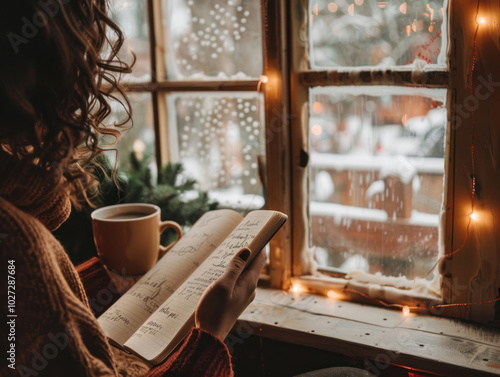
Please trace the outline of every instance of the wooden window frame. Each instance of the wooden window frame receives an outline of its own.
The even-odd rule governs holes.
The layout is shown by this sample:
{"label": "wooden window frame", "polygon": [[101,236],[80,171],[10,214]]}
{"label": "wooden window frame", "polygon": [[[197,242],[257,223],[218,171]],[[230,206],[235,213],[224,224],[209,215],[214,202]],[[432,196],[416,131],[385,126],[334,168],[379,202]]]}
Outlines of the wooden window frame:
{"label": "wooden window frame", "polygon": [[[263,39],[263,75],[269,79],[265,84],[261,80],[219,81],[171,81],[166,78],[165,47],[162,22],[162,0],[146,0],[149,32],[151,69],[151,82],[127,83],[123,84],[129,92],[151,93],[153,109],[156,161],[160,167],[172,160],[169,151],[167,95],[180,92],[196,92],[235,91],[263,93],[265,106],[264,112],[266,139],[266,162],[265,177],[263,182],[267,208],[278,210],[290,214],[291,187],[289,169],[289,134],[287,58],[283,36],[286,32],[284,21],[281,17],[285,8],[285,1],[261,0],[262,35]],[[269,276],[262,276],[264,284],[277,287],[290,280],[291,262],[290,253],[291,247],[290,222],[270,242],[270,258],[273,262],[273,267],[268,270]]]}
{"label": "wooden window frame", "polygon": [[[131,83],[126,86],[129,91],[150,92],[152,96],[156,141],[156,157],[159,165],[170,161],[168,133],[166,96],[171,93],[190,91],[204,92],[221,91],[262,92],[264,96],[267,168],[264,183],[267,207],[289,214],[289,220],[281,231],[271,241],[268,283],[271,287],[288,290],[297,278],[313,288],[324,283],[320,279],[304,276],[312,271],[309,246],[308,221],[307,169],[309,154],[307,136],[309,88],[314,86],[349,85],[356,78],[356,85],[426,86],[432,88],[447,88],[448,125],[443,232],[446,255],[453,253],[463,243],[470,206],[471,180],[463,177],[472,174],[471,141],[472,117],[457,118],[456,106],[470,98],[466,72],[471,65],[472,44],[457,43],[459,35],[472,42],[476,28],[474,19],[478,4],[464,0],[448,0],[448,59],[450,63],[448,69],[425,70],[417,79],[408,69],[399,67],[393,70],[365,71],[353,69],[325,70],[310,70],[308,58],[308,0],[261,0],[263,47],[263,73],[269,80],[264,84],[258,80],[238,81],[167,81],[166,76],[162,23],[161,0],[147,0],[151,63],[151,81],[146,83]],[[500,226],[495,224],[483,231],[487,236],[483,239],[478,238],[474,223],[468,240],[458,253],[444,259],[441,265],[443,302],[449,304],[487,301],[499,297],[500,265],[496,244],[500,244]],[[476,200],[476,206],[491,217],[500,207],[495,194],[495,187],[500,187],[499,179],[493,175],[488,176],[482,167],[477,168],[476,181],[481,183],[482,197]],[[495,91],[475,110],[476,146],[491,142],[487,126],[493,121],[489,114],[500,101],[500,92]],[[451,307],[441,311],[443,315],[491,323],[495,314],[494,302],[483,305],[464,305]],[[497,48],[492,39],[481,38],[476,45],[478,53]],[[491,0],[483,0],[479,13],[492,10]],[[486,151],[477,150],[476,161],[487,161]],[[500,73],[492,72],[494,82],[500,82]],[[499,143],[492,147],[494,151],[500,151]],[[496,52],[495,60],[500,62],[500,53]],[[329,286],[336,287],[330,280]],[[490,162],[487,167],[494,168]]]}
{"label": "wooden window frame", "polygon": [[[464,0],[448,0],[448,69],[427,69],[417,76],[404,67],[379,70],[348,69],[326,70],[312,70],[309,65],[308,26],[308,0],[296,0],[285,13],[289,23],[289,38],[286,42],[289,52],[290,72],[291,166],[293,202],[291,213],[293,244],[291,281],[284,281],[281,288],[289,288],[291,283],[299,282],[311,291],[324,291],[326,285],[332,289],[343,287],[342,279],[319,279],[308,275],[313,271],[309,250],[308,181],[308,115],[309,88],[320,86],[368,85],[419,86],[448,89],[447,102],[448,119],[447,130],[447,148],[445,160],[445,194],[441,224],[441,236],[444,241],[444,257],[440,262],[442,304],[481,303],[500,297],[500,267],[497,245],[499,239],[498,225],[484,226],[488,218],[493,222],[493,216],[500,206],[495,198],[495,189],[500,187],[499,180],[487,174],[482,162],[494,171],[494,163],[487,154],[487,148],[478,149],[479,145],[488,145],[489,126],[493,120],[489,112],[495,108],[495,100],[500,100],[500,93],[494,92],[487,98],[479,103],[472,116],[463,116],[457,113],[457,106],[472,101],[468,74],[472,69],[474,47],[478,56],[488,50],[495,61],[500,61],[500,54],[493,41],[487,34],[487,27],[478,30],[476,47],[473,42],[476,31],[476,16],[488,15],[494,7],[489,1],[477,2],[468,2]],[[439,315],[468,319],[485,323],[498,323],[500,315],[493,302],[483,304],[450,306],[439,310]],[[471,156],[474,156],[476,184],[481,181],[481,199],[476,195],[475,207],[485,220],[472,224],[467,232],[471,207],[471,196],[473,165]],[[474,72],[476,86],[479,75],[483,75],[483,79],[491,73],[496,84],[500,74],[490,71],[480,71],[485,67],[476,65]],[[500,152],[500,145],[491,146],[492,152]],[[471,142],[471,130],[475,130],[475,140]],[[346,295],[355,300],[364,298],[354,295]],[[471,154],[472,142],[475,146],[475,156]],[[467,43],[459,43],[462,35]],[[484,238],[477,237],[479,233],[485,234]],[[489,185],[486,193],[484,185]]]}

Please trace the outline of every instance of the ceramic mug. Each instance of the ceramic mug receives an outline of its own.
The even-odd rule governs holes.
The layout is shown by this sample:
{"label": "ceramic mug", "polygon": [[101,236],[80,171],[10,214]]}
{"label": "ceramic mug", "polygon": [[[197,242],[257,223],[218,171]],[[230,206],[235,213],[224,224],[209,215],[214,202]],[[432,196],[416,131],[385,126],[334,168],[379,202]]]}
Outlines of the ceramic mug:
{"label": "ceramic mug", "polygon": [[[105,265],[111,270],[122,275],[139,275],[145,273],[154,266],[158,259],[164,255],[182,236],[182,228],[175,221],[161,221],[160,209],[157,205],[137,203],[138,204],[120,204],[101,208],[93,211],[91,215],[94,238],[99,256]],[[168,228],[174,229],[177,235],[176,239],[168,246],[160,246],[160,234]]]}

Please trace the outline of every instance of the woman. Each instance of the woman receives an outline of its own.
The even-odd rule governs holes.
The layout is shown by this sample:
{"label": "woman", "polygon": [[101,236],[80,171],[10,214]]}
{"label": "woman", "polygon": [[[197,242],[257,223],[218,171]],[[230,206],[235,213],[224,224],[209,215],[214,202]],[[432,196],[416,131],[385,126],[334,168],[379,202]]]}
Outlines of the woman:
{"label": "woman", "polygon": [[[8,365],[3,364],[0,375],[43,376],[98,376],[137,375],[160,376],[229,376],[233,374],[229,354],[223,340],[245,307],[251,302],[264,257],[260,256],[242,273],[249,255],[248,250],[242,250],[232,261],[225,275],[207,290],[196,310],[196,325],[178,351],[163,364],[152,370],[142,362],[111,347],[91,312],[79,277],[62,247],[51,233],[68,217],[72,202],[76,207],[96,184],[89,171],[96,157],[103,152],[98,143],[103,134],[119,137],[119,131],[105,127],[102,123],[110,112],[109,97],[117,96],[128,109],[126,97],[111,74],[129,72],[130,68],[116,57],[123,42],[123,36],[116,24],[108,18],[106,0],[18,0],[6,2],[0,16],[0,115],[0,256],[8,265],[1,268],[9,272],[10,289],[3,289],[0,297],[5,313],[11,313],[8,337],[2,335],[2,341],[8,353]],[[109,55],[103,59],[103,51],[109,51]]]}

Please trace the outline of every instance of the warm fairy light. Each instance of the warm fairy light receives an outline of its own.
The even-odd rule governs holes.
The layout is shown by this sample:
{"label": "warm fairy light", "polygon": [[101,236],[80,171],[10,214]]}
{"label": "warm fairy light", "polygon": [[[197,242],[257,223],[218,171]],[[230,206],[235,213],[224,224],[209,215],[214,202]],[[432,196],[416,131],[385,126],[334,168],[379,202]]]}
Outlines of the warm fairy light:
{"label": "warm fairy light", "polygon": [[406,28],[407,36],[410,36],[411,32],[411,30],[412,30],[410,25],[407,25]]}
{"label": "warm fairy light", "polygon": [[266,75],[261,75],[260,80],[263,83],[268,83],[269,79]]}
{"label": "warm fairy light", "polygon": [[338,9],[338,8],[337,4],[336,4],[332,2],[328,4],[328,9],[331,13],[335,13]]}
{"label": "warm fairy light", "polygon": [[352,5],[349,5],[348,9],[348,13],[352,16],[354,15],[354,4],[350,4]]}
{"label": "warm fairy light", "polygon": [[136,154],[141,154],[145,151],[146,147],[145,143],[140,139],[136,139],[133,144],[133,149]]}
{"label": "warm fairy light", "polygon": [[312,9],[312,10],[315,16],[316,15],[317,17],[318,13],[318,6],[319,5],[315,4]]}
{"label": "warm fairy light", "polygon": [[407,3],[405,2],[401,4],[399,8],[399,9],[402,14],[406,14],[407,12]]}
{"label": "warm fairy light", "polygon": [[479,218],[478,217],[477,213],[473,212],[472,214],[471,212],[470,219],[474,221],[475,221]]}
{"label": "warm fairy light", "polygon": [[292,288],[292,290],[294,293],[298,293],[302,291],[302,288],[300,284],[294,284]]}
{"label": "warm fairy light", "polygon": [[406,316],[408,316],[410,313],[410,308],[408,306],[404,306],[402,310],[403,314]]}
{"label": "warm fairy light", "polygon": [[388,2],[383,1],[379,1],[378,4],[379,8],[380,8],[382,9],[386,7],[387,3]]}
{"label": "warm fairy light", "polygon": [[146,147],[145,143],[140,139],[136,139],[133,144],[133,150],[138,160],[142,160],[144,151],[145,151]]}
{"label": "warm fairy light", "polygon": [[486,22],[486,18],[484,17],[479,17],[477,20],[479,24],[485,24]]}
{"label": "warm fairy light", "polygon": [[321,125],[320,125],[317,124],[312,127],[311,131],[313,135],[317,136],[321,135],[323,131]]}
{"label": "warm fairy light", "polygon": [[355,4],[359,6],[363,5],[364,1],[365,0],[355,0]]}
{"label": "warm fairy light", "polygon": [[313,104],[313,112],[316,114],[320,114],[323,110],[323,106],[321,102],[315,101]]}
{"label": "warm fairy light", "polygon": [[327,296],[332,299],[337,299],[341,296],[338,293],[332,290],[331,290],[327,292]]}

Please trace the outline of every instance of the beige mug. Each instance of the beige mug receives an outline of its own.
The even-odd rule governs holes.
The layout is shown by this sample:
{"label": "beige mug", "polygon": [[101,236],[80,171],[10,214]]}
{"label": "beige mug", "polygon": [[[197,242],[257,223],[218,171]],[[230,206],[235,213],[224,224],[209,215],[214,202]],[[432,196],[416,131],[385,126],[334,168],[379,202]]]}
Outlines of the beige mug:
{"label": "beige mug", "polygon": [[[109,269],[123,275],[139,275],[145,273],[154,266],[158,259],[164,255],[182,236],[182,228],[175,221],[161,221],[160,209],[157,205],[137,203],[138,204],[121,204],[104,207],[96,210],[91,213],[94,238],[99,257]],[[176,240],[167,246],[160,245],[160,234],[168,228],[173,228],[177,236]]]}

